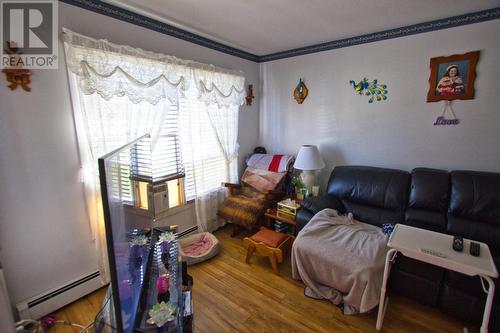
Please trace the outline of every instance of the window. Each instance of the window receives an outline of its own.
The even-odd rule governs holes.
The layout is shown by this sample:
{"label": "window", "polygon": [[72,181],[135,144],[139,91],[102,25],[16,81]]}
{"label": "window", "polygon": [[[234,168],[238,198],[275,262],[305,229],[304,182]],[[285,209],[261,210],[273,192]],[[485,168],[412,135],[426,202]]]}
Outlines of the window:
{"label": "window", "polygon": [[[144,173],[139,171],[139,178],[135,183],[135,207],[148,210],[150,207],[150,200],[154,200],[156,212],[179,206],[185,203],[184,177],[185,177],[180,144],[179,132],[179,107],[174,104],[168,104],[168,109],[158,135],[151,157],[151,165],[144,169]],[[139,179],[148,180],[152,177],[153,182],[153,186],[148,186],[148,183]]]}
{"label": "window", "polygon": [[[244,99],[244,76],[240,72],[135,48],[85,36],[63,28],[63,35],[67,68],[69,76],[75,121],[89,220],[99,250],[100,272],[107,277],[105,243],[102,216],[99,212],[100,200],[97,159],[105,154],[118,148],[146,133],[151,133],[154,140],[162,131],[154,154],[172,153],[174,164],[169,164],[170,158],[163,159],[159,167],[153,166],[157,176],[165,176],[164,188],[170,189],[168,195],[164,192],[151,198],[151,193],[157,194],[160,186],[151,190],[139,185],[139,191],[146,191],[146,196],[137,194],[134,182],[139,181],[138,172],[130,176],[125,169],[119,177],[129,180],[127,184],[121,184],[119,189],[123,195],[129,196],[132,204],[144,207],[153,199],[163,203],[168,199],[173,205],[178,204],[184,196],[192,200],[196,196],[200,203],[197,207],[197,222],[202,230],[212,230],[217,227],[216,208],[226,191],[217,191],[222,180],[237,180],[237,165],[234,161],[237,154],[237,109]],[[233,115],[225,125],[223,116],[210,112],[206,105],[197,106],[191,102],[200,98],[211,104],[228,106]],[[185,89],[191,87],[195,92],[172,109],[169,101],[177,100]],[[185,122],[184,114],[193,115],[193,110],[200,114],[208,110],[212,124],[207,121],[207,114]],[[202,144],[190,144],[194,141],[186,134],[196,127],[198,131],[191,136],[202,140]],[[179,177],[183,170],[186,178]],[[166,111],[170,113],[164,122]],[[169,147],[181,147],[172,151]]]}
{"label": "window", "polygon": [[[97,157],[101,156],[140,136],[145,126],[140,126],[136,132],[130,133],[130,123],[136,123],[148,118],[158,108],[167,108],[167,112],[160,128],[153,154],[152,169],[146,168],[138,172],[140,178],[147,178],[152,170],[155,183],[167,183],[169,200],[169,209],[195,199],[195,180],[201,194],[208,193],[220,187],[221,179],[225,179],[226,165],[215,134],[203,105],[198,99],[196,89],[190,89],[186,94],[186,98],[180,98],[178,105],[164,101],[154,105],[144,102],[136,104],[131,103],[127,97],[116,97],[106,101],[97,94],[89,95],[80,94],[81,105],[83,110],[91,109],[102,111],[98,113],[84,112],[88,126],[87,133],[92,139],[92,152]],[[138,178],[134,184],[127,175],[122,174],[122,190],[124,197],[128,197],[130,204],[138,208],[148,209],[148,189]],[[203,177],[198,176],[196,180],[193,170],[202,166],[204,171]],[[200,142],[203,144],[193,152],[192,142]],[[199,130],[192,133],[189,128],[193,126]],[[192,117],[189,113],[194,113],[197,117]],[[148,122],[155,122],[152,117]]]}
{"label": "window", "polygon": [[[152,161],[153,169],[153,178],[162,183],[167,180],[169,209],[195,199],[195,181],[197,181],[204,194],[220,187],[221,181],[225,177],[226,165],[224,158],[217,142],[217,138],[206,113],[202,108],[202,102],[197,100],[196,91],[186,92],[186,98],[179,99],[178,105],[171,104],[160,131],[153,153]],[[147,208],[147,188],[143,185],[136,185],[136,207]],[[204,177],[199,177],[195,180],[194,167],[202,165],[204,170]],[[193,142],[202,142],[202,146],[193,150]],[[189,132],[192,126],[200,130],[193,133]],[[197,117],[189,116],[192,111]],[[187,98],[192,98],[188,103]]]}
{"label": "window", "polygon": [[[195,200],[195,181],[199,192],[198,194],[204,194],[213,191],[221,186],[221,179],[225,179],[226,165],[224,157],[221,151],[214,131],[211,125],[207,114],[202,108],[204,107],[196,96],[197,92],[192,89],[186,93],[186,97],[190,99],[188,104],[187,99],[179,99],[179,112],[180,132],[183,162],[185,170],[185,191],[187,200]],[[196,175],[196,179],[193,171],[196,166],[199,171],[201,165],[203,168],[203,175]],[[190,131],[190,127],[198,128],[198,131]],[[201,143],[201,146],[193,147],[193,143]],[[191,113],[197,116],[190,116]]]}

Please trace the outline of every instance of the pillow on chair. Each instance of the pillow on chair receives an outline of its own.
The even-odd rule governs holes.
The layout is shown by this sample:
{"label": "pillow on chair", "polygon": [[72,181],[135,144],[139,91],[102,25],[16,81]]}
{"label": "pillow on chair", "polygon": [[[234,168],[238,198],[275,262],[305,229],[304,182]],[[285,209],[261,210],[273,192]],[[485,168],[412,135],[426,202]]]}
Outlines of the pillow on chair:
{"label": "pillow on chair", "polygon": [[242,182],[246,183],[259,191],[263,193],[277,188],[284,178],[287,172],[275,172],[249,167],[248,166],[242,177]]}

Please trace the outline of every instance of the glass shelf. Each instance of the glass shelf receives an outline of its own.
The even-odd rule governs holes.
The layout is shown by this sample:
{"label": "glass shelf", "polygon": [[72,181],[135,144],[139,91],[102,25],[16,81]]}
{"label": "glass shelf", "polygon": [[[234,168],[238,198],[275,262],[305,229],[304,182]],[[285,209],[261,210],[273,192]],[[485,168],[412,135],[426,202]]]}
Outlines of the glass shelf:
{"label": "glass shelf", "polygon": [[[182,273],[178,242],[177,238],[168,242],[159,242],[159,235],[165,232],[175,233],[175,227],[154,228],[150,234],[152,247],[139,250],[131,250],[130,253],[137,253],[139,256],[131,255],[129,263],[126,268],[120,268],[120,270],[126,269],[131,285],[123,284],[119,289],[121,298],[122,316],[124,323],[124,332],[183,333],[184,309],[184,303],[182,289]],[[174,320],[168,322],[161,327],[148,323],[150,309],[159,302],[157,280],[163,274],[167,274],[169,281],[169,297],[168,301],[174,305],[176,309]],[[114,312],[114,305],[112,301],[112,289],[110,285],[104,299],[102,309],[96,317],[94,332],[99,333],[111,333],[118,332]],[[142,286],[137,298],[129,288]],[[147,256],[148,260],[142,260],[142,256]],[[141,263],[147,261],[147,266]]]}
{"label": "glass shelf", "polygon": [[[155,193],[149,191],[146,199],[137,194],[137,179],[147,179],[147,186],[152,188],[155,180],[153,172],[154,168],[151,155],[151,140],[149,135],[145,135],[98,159],[104,219],[111,285],[101,310],[96,318],[95,332],[117,332],[121,333],[148,332],[166,333],[183,332],[184,309],[183,294],[181,290],[182,274],[176,226],[156,228]],[[150,312],[152,308],[158,308],[158,304],[165,304],[174,308],[172,320],[159,326],[150,322]],[[148,210],[140,216],[130,206],[142,207],[142,199],[147,201]],[[158,285],[161,281],[162,296],[158,297]]]}

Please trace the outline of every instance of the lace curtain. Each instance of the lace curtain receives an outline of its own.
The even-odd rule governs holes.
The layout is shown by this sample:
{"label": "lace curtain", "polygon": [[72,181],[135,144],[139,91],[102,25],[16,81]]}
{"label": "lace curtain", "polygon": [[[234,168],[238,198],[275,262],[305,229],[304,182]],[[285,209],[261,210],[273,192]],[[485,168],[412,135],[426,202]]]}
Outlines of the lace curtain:
{"label": "lace curtain", "polygon": [[97,40],[71,31],[63,28],[64,36],[67,66],[70,71],[78,76],[81,90],[86,94],[98,93],[102,97],[108,100],[115,96],[126,96],[134,103],[145,101],[155,105],[159,100],[167,98],[173,103],[177,102],[179,97],[183,97],[185,92],[193,82],[197,86],[200,100],[204,100],[207,104],[214,103],[221,107],[227,107],[231,105],[242,105],[244,100],[244,77],[242,72],[229,70],[209,65],[165,55],[127,46],[114,44],[106,40]]}
{"label": "lace curtain", "polygon": [[[207,113],[209,121],[224,159],[224,178],[222,182],[238,183],[238,168],[237,164],[238,150],[239,146],[237,142],[238,132],[238,106],[231,105],[223,109],[217,105],[202,103],[201,112]],[[211,232],[222,226],[226,222],[217,216],[217,211],[219,206],[228,194],[226,188],[219,187],[198,196],[195,202],[196,206],[197,225],[202,231],[207,231]],[[206,173],[201,166],[194,169],[195,177],[207,177]]]}
{"label": "lace curtain", "polygon": [[98,256],[98,264],[104,282],[109,282],[109,277],[104,225],[97,160],[100,157],[147,133],[151,133],[151,138],[157,138],[170,103],[167,99],[160,100],[156,105],[145,102],[134,104],[126,97],[116,97],[109,100],[103,99],[99,94],[86,95],[78,87],[78,81],[76,75],[70,74],[70,83],[74,108],[74,114],[79,146],[80,158],[82,168],[85,198],[88,216]]}
{"label": "lace curtain", "polygon": [[[217,137],[219,146],[212,148],[220,149],[227,163],[226,181],[237,179],[237,163],[233,163],[237,155],[237,113],[244,100],[244,77],[241,72],[228,70],[209,65],[112,43],[105,40],[94,39],[63,28],[66,59],[69,76],[82,165],[86,199],[90,222],[99,256],[99,268],[104,279],[109,280],[98,176],[97,158],[143,134],[150,133],[154,144],[170,104],[178,105],[180,99],[190,99],[194,102],[192,93],[186,98],[186,91],[196,91],[196,103],[203,106],[193,111],[189,109],[193,117],[199,112],[207,115],[211,113],[209,126]],[[208,192],[201,184],[197,186],[195,181],[196,200],[200,203],[196,205],[197,225],[203,230],[207,230],[206,224],[213,219],[214,207],[225,197],[225,192],[217,187]],[[224,123],[217,119],[225,113],[230,114],[232,121]],[[204,175],[203,163],[196,165],[195,172],[199,175]],[[194,126],[188,130],[193,132],[198,127]],[[216,200],[207,200],[215,196]]]}
{"label": "lace curtain", "polygon": [[220,186],[222,182],[238,183],[238,166],[237,159],[239,146],[237,142],[238,132],[238,106],[232,105],[223,108],[214,103],[208,104],[198,99],[196,89],[191,89],[185,93],[187,97],[180,109],[183,129],[181,137],[183,148],[183,155],[188,161],[186,168],[192,170],[195,190],[196,219],[199,230],[212,232],[223,225],[224,221],[218,218],[217,209],[227,195],[227,189]]}

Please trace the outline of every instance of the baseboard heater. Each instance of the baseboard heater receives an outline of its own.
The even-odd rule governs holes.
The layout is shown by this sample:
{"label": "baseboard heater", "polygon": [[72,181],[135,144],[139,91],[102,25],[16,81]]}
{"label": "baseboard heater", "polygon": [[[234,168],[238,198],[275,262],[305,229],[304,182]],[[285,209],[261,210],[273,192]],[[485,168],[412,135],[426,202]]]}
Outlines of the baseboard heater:
{"label": "baseboard heater", "polygon": [[183,231],[176,234],[177,238],[180,238],[189,234],[193,232],[199,231],[198,230],[198,226],[194,226],[192,227],[187,229]]}
{"label": "baseboard heater", "polygon": [[105,285],[98,270],[96,271],[72,281],[62,286],[55,288],[35,297],[17,304],[16,306],[20,319],[38,319],[59,309],[104,286]]}

